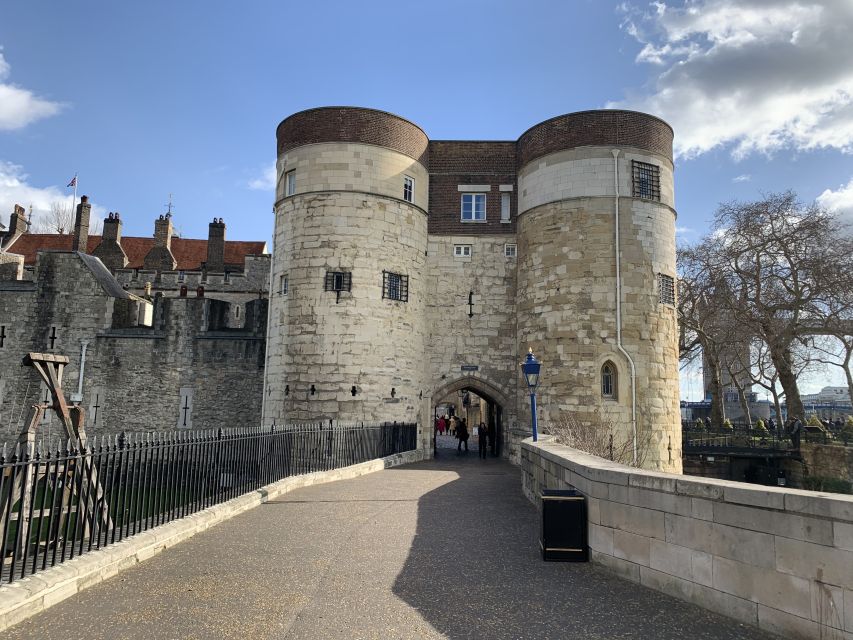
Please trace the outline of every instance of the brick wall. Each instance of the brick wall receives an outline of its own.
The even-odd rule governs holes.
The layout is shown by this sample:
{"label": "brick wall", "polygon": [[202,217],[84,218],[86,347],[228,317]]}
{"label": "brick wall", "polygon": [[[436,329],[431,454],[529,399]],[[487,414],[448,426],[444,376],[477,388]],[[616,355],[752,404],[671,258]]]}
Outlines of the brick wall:
{"label": "brick wall", "polygon": [[428,140],[426,134],[414,124],[396,115],[376,110],[354,107],[324,107],[299,112],[283,120],[277,128],[277,155],[297,147],[320,142],[358,142],[382,146],[398,151],[418,161],[425,167],[429,167],[428,148]]}

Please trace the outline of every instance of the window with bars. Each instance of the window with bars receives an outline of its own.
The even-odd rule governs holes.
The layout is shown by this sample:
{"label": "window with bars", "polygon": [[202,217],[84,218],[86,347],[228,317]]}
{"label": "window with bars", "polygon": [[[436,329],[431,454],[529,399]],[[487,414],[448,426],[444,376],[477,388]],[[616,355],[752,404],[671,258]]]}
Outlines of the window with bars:
{"label": "window with bars", "polygon": [[675,294],[674,277],[660,273],[658,274],[659,294],[659,302],[662,304],[675,305]]}
{"label": "window with bars", "polygon": [[403,190],[403,199],[408,202],[414,202],[414,178],[408,176],[404,176],[403,183],[404,181]]}
{"label": "window with bars", "polygon": [[638,161],[632,161],[633,197],[644,199],[660,201],[660,168],[656,165],[651,164]]}
{"label": "window with bars", "polygon": [[408,276],[391,272],[383,271],[383,299],[395,300],[404,302],[408,302]]}
{"label": "window with bars", "polygon": [[324,287],[325,291],[332,291],[336,293],[336,302],[340,301],[340,295],[342,291],[351,291],[351,272],[331,271],[326,272]]}

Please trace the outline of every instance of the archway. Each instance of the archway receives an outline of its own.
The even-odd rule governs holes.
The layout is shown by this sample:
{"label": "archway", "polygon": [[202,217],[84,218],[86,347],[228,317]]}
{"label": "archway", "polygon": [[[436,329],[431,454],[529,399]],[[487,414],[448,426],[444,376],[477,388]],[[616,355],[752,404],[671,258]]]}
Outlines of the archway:
{"label": "archway", "polygon": [[[438,426],[440,416],[456,414],[458,418],[465,417],[470,436],[477,449],[481,446],[477,426],[482,422],[490,433],[487,448],[488,455],[492,457],[504,456],[506,432],[504,421],[504,409],[509,403],[506,394],[494,384],[482,378],[473,376],[464,376],[443,385],[433,392],[431,398],[433,426]],[[438,437],[436,428],[433,428],[433,453],[440,457],[443,444],[446,451],[449,441],[454,449],[457,445],[456,441]]]}

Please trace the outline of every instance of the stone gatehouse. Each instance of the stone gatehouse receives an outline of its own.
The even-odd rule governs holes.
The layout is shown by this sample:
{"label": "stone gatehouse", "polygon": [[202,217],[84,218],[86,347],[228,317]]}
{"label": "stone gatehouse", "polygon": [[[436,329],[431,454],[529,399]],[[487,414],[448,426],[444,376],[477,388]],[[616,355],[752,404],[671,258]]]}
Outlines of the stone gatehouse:
{"label": "stone gatehouse", "polygon": [[[645,466],[672,471],[681,469],[675,293],[675,221],[671,127],[655,117],[635,112],[608,110],[573,113],[539,123],[512,141],[432,141],[417,125],[392,114],[364,108],[328,107],[299,112],[283,120],[277,130],[277,181],[264,423],[314,419],[417,421],[430,426],[433,407],[464,389],[485,399],[488,419],[499,423],[502,442],[512,456],[529,423],[528,395],[517,366],[531,347],[543,364],[539,419],[546,425],[569,411],[584,420],[610,419],[627,440],[636,437],[645,449]],[[425,447],[432,429],[422,430]]]}

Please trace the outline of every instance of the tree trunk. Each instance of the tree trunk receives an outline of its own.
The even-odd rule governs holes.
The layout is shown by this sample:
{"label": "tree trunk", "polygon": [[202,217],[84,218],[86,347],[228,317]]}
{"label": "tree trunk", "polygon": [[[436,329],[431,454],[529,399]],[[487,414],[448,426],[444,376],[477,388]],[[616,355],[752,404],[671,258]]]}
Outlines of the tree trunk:
{"label": "tree trunk", "polygon": [[788,417],[790,418],[794,417],[802,419],[804,422],[805,413],[798,388],[796,377],[791,366],[790,351],[788,348],[775,348],[769,344],[772,361],[778,374],[779,381],[785,393]]}
{"label": "tree trunk", "polygon": [[711,422],[713,427],[721,427],[725,419],[725,415],[723,399],[723,392],[721,380],[721,371],[719,359],[708,349],[705,355],[707,363],[711,372],[709,390],[711,394]]}
{"label": "tree trunk", "polygon": [[749,425],[750,430],[752,428],[752,424],[751,413],[749,409],[749,405],[743,387],[737,384],[739,400],[746,424]]}
{"label": "tree trunk", "polygon": [[782,415],[780,398],[775,386],[775,382],[774,382],[771,389],[776,416],[777,424],[777,429],[783,430],[784,424]]}

